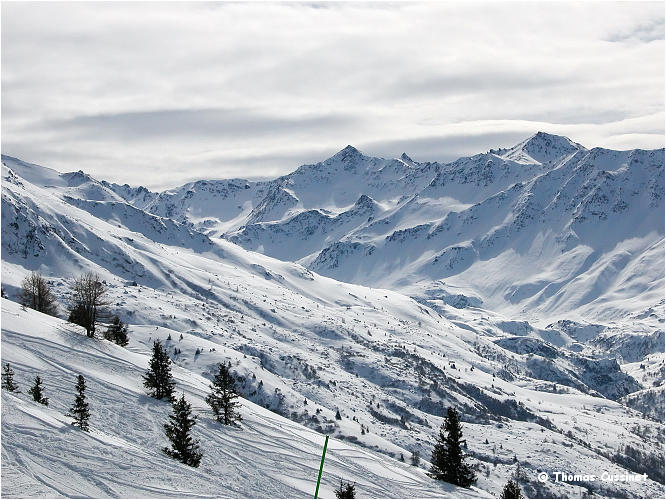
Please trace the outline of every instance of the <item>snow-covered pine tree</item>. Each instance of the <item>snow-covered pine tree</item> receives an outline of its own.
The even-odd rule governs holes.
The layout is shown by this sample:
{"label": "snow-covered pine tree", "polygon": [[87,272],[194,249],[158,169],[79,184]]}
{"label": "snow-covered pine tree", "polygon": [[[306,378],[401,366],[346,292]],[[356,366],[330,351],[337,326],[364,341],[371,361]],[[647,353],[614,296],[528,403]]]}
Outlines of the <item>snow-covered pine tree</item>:
{"label": "snow-covered pine tree", "polygon": [[28,390],[28,394],[33,395],[33,400],[48,407],[48,398],[44,397],[43,394],[42,379],[38,376],[36,376],[34,385]]}
{"label": "snow-covered pine tree", "polygon": [[149,389],[149,395],[154,398],[159,399],[167,398],[172,401],[175,382],[171,374],[171,361],[165,349],[159,340],[155,340],[153,346],[153,354],[149,364],[149,369],[144,376],[144,386]]}
{"label": "snow-covered pine tree", "polygon": [[513,480],[509,480],[504,487],[502,492],[500,496],[501,499],[520,499],[524,498],[522,494],[521,489],[517,482]]}
{"label": "snow-covered pine tree", "polygon": [[89,425],[88,423],[90,415],[86,399],[85,392],[86,387],[83,375],[78,375],[76,387],[77,395],[73,406],[71,407],[67,416],[74,418],[74,422],[72,424],[80,427],[84,431],[89,432]]}
{"label": "snow-covered pine tree", "polygon": [[410,461],[412,466],[414,466],[418,467],[420,464],[420,452],[417,450],[413,450],[411,456]]}
{"label": "snow-covered pine tree", "polygon": [[164,425],[165,433],[167,437],[172,443],[171,448],[165,447],[162,450],[169,456],[180,461],[185,464],[194,467],[198,467],[202,456],[199,447],[198,441],[192,438],[191,431],[196,422],[197,417],[192,415],[191,406],[185,399],[184,392],[180,399],[173,401],[173,413],[169,416],[170,422]]}
{"label": "snow-covered pine tree", "polygon": [[335,494],[337,498],[342,499],[355,499],[355,484],[347,482],[343,482],[341,479],[339,488],[335,490]]}
{"label": "snow-covered pine tree", "polygon": [[432,453],[430,474],[433,478],[451,483],[463,487],[470,487],[476,480],[476,476],[471,466],[465,462],[465,456],[462,450],[462,428],[457,410],[451,406],[447,411],[447,415],[440,429],[438,437]]}
{"label": "snow-covered pine tree", "polygon": [[6,363],[3,368],[2,379],[2,387],[10,392],[19,393],[18,387],[14,381],[14,372],[9,363]]}
{"label": "snow-covered pine tree", "polygon": [[210,405],[217,420],[228,426],[243,419],[235,408],[241,406],[237,401],[239,394],[236,388],[234,378],[229,369],[223,362],[218,365],[218,372],[215,376],[212,385],[210,385],[211,391],[204,401]]}
{"label": "snow-covered pine tree", "polygon": [[128,330],[128,325],[122,322],[117,315],[112,318],[110,325],[104,333],[104,338],[117,344],[121,346],[125,346],[129,343]]}

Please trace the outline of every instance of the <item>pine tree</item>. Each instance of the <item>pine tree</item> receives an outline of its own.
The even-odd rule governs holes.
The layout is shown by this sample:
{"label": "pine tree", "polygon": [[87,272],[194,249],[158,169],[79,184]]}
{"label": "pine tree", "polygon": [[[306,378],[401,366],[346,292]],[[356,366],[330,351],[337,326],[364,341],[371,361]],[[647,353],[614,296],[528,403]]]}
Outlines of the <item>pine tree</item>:
{"label": "pine tree", "polygon": [[171,449],[164,447],[163,450],[169,456],[180,461],[185,464],[194,467],[198,467],[202,456],[199,447],[198,441],[194,440],[191,435],[191,431],[196,422],[197,416],[192,416],[191,405],[185,400],[184,393],[180,399],[173,402],[173,413],[169,416],[170,422],[164,425],[165,432],[167,437],[172,443]]}
{"label": "pine tree", "polygon": [[128,330],[128,326],[120,320],[118,316],[114,316],[111,321],[110,325],[104,333],[104,338],[117,344],[121,346],[125,346],[129,343]]}
{"label": "pine tree", "polygon": [[230,425],[243,419],[235,409],[241,405],[236,400],[239,396],[238,392],[236,388],[234,378],[225,364],[222,363],[218,365],[218,372],[215,376],[212,385],[210,385],[211,391],[205,400],[211,407],[215,415],[216,419],[226,425]]}
{"label": "pine tree", "polygon": [[17,386],[14,382],[14,372],[11,367],[9,363],[6,363],[3,368],[2,381],[2,387],[10,392],[16,393],[20,393]]}
{"label": "pine tree", "polygon": [[155,341],[153,345],[153,355],[149,363],[149,369],[144,376],[144,386],[149,389],[149,395],[154,398],[159,399],[167,398],[172,401],[175,384],[171,374],[171,361],[165,349],[159,341]]}
{"label": "pine tree", "polygon": [[521,492],[521,489],[517,482],[513,480],[509,480],[504,487],[502,492],[500,496],[501,499],[520,499],[524,498]]}
{"label": "pine tree", "polygon": [[78,375],[76,387],[77,394],[74,405],[70,409],[67,416],[74,418],[72,425],[77,425],[84,431],[89,432],[89,427],[88,422],[90,415],[88,408],[88,404],[86,400],[85,391],[86,387],[83,375]]}
{"label": "pine tree", "polygon": [[339,488],[335,490],[335,494],[337,498],[342,499],[355,499],[355,484],[353,484],[348,482],[344,483],[341,479]]}
{"label": "pine tree", "polygon": [[453,407],[449,407],[446,418],[440,429],[438,437],[432,453],[430,474],[433,478],[451,483],[463,487],[470,487],[476,480],[475,474],[470,465],[465,462],[465,456],[462,450],[461,442],[462,434],[462,428],[457,410]]}
{"label": "pine tree", "polygon": [[418,450],[414,450],[412,453],[410,461],[412,466],[416,466],[418,467],[420,463],[420,454]]}
{"label": "pine tree", "polygon": [[340,414],[339,410],[340,409],[336,410],[336,414],[335,417],[337,420],[341,420],[342,418],[341,414]]}
{"label": "pine tree", "polygon": [[33,400],[48,407],[48,398],[44,397],[43,394],[42,379],[38,376],[36,376],[34,385],[28,390],[28,394],[33,395]]}

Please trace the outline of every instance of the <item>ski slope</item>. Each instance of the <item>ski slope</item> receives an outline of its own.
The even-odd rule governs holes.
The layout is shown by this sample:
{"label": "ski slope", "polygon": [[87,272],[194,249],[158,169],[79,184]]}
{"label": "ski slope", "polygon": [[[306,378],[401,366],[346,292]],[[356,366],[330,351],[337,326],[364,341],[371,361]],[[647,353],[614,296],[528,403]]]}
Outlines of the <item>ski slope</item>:
{"label": "ski slope", "polygon": [[[149,356],[145,346],[134,342],[126,349],[104,340],[87,338],[79,328],[30,310],[24,311],[15,303],[2,298],[2,363],[11,362],[21,394],[2,393],[2,497],[61,497],[204,498],[219,497],[284,498],[307,497],[313,494],[323,443],[324,436],[243,399],[241,428],[230,428],[217,423],[203,400],[208,390],[209,379],[185,369],[175,366],[174,373],[178,391],[183,391],[199,417],[194,432],[204,454],[200,467],[194,469],[169,458],[159,450],[168,444],[162,428],[170,411],[170,404],[147,397],[140,378],[147,368]],[[489,493],[476,489],[463,489],[429,479],[423,470],[332,438],[329,443],[320,493],[320,498],[332,498],[341,478],[355,482],[359,496],[395,498],[414,497],[487,497]],[[70,425],[71,419],[64,416],[73,402],[75,378],[79,374],[85,375],[91,415],[91,433],[86,433]],[[49,403],[46,407],[32,401],[26,391],[37,373],[42,377]]]}

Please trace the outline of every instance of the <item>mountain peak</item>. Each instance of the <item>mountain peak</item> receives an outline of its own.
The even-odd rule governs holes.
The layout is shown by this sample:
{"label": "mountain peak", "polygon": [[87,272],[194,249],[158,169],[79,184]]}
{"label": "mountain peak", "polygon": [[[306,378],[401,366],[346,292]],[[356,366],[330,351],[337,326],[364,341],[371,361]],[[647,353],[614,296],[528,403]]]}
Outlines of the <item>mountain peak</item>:
{"label": "mountain peak", "polygon": [[539,131],[524,141],[523,149],[530,149],[536,147],[571,149],[582,149],[581,145],[574,142],[566,136],[562,136]]}
{"label": "mountain peak", "polygon": [[572,141],[566,137],[539,131],[509,150],[506,157],[519,161],[533,160],[542,164],[555,162],[568,155],[586,149],[582,146]]}
{"label": "mountain peak", "polygon": [[374,206],[375,202],[371,197],[365,194],[362,194],[358,199],[355,204],[356,207],[370,207]]}
{"label": "mountain peak", "polygon": [[357,160],[363,157],[363,154],[357,149],[351,145],[347,145],[347,146],[334,155],[330,158],[331,160],[335,159],[344,162],[349,162]]}

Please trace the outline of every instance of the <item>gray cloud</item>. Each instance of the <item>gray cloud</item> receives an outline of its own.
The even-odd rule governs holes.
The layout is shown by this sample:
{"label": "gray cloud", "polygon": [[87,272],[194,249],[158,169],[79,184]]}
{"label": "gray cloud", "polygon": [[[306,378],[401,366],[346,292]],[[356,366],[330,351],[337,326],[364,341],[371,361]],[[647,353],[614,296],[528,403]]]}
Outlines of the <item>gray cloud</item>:
{"label": "gray cloud", "polygon": [[[70,130],[75,138],[85,138],[99,136],[126,141],[153,139],[167,139],[210,138],[225,139],[251,136],[260,137],[279,131],[285,135],[295,131],[312,130],[328,131],[353,125],[360,120],[360,116],[338,113],[331,113],[293,117],[274,115],[256,110],[242,109],[165,109],[154,111],[141,111],[78,116],[63,120],[53,120],[36,126],[46,129]],[[36,125],[30,124],[28,128]]]}
{"label": "gray cloud", "polygon": [[404,151],[419,160],[444,160],[501,146],[509,146],[539,129],[563,134],[584,145],[614,147],[662,147],[664,142],[664,53],[662,4],[593,2],[523,3],[259,3],[49,3],[3,3],[2,30],[2,152],[61,170],[83,170],[109,180],[163,187],[199,178],[276,176],[325,158],[349,143],[377,156],[395,156]]}
{"label": "gray cloud", "polygon": [[664,16],[650,21],[638,24],[622,31],[614,32],[606,40],[613,42],[636,41],[647,43],[659,40],[664,40],[665,36],[665,21]]}

